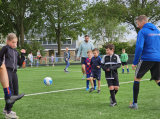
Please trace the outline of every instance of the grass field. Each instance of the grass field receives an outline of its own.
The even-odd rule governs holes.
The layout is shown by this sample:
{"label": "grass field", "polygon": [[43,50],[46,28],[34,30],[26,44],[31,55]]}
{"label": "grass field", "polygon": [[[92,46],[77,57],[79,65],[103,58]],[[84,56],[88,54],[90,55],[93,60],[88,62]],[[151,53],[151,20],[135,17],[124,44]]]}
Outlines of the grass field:
{"label": "grass field", "polygon": [[[121,68],[119,68],[119,72],[120,88],[116,96],[116,98],[118,105],[114,107],[109,106],[110,102],[109,98],[110,94],[105,78],[104,73],[102,70],[101,83],[101,93],[98,94],[96,90],[91,93],[85,91],[86,81],[81,79],[82,75],[80,65],[71,65],[69,68],[69,74],[63,72],[64,66],[46,67],[31,67],[33,68],[28,67],[24,69],[18,69],[17,73],[19,78],[19,93],[25,93],[26,95],[22,100],[17,101],[12,109],[21,119],[159,119],[160,117],[160,91],[159,86],[156,85],[154,81],[144,80],[150,78],[150,73],[147,73],[143,78],[140,84],[140,91],[138,101],[138,110],[134,110],[129,108],[129,102],[132,101],[132,97],[133,93],[132,92],[134,72],[131,68],[130,64],[130,72],[128,75],[125,68],[125,74],[121,74]],[[43,80],[46,77],[51,77],[53,80],[53,84],[49,86],[44,85]],[[0,119],[4,119],[4,115],[1,113],[5,104],[3,99],[0,99],[0,104],[1,110]],[[3,90],[0,85],[1,90],[0,93],[0,98],[3,98]],[[35,95],[28,95],[33,94]]]}

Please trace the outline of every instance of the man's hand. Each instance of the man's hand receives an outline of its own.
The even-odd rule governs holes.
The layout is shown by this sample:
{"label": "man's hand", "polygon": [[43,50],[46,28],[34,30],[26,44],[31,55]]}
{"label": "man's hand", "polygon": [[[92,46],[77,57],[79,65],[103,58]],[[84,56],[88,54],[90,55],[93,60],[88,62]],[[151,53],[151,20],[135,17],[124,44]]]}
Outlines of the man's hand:
{"label": "man's hand", "polygon": [[21,49],[21,53],[26,53],[26,50],[25,49]]}
{"label": "man's hand", "polygon": [[79,60],[79,57],[77,57],[77,60]]}
{"label": "man's hand", "polygon": [[132,64],[132,69],[135,70],[136,70],[136,65]]}
{"label": "man's hand", "polygon": [[110,71],[109,67],[106,71]]}
{"label": "man's hand", "polygon": [[100,68],[100,66],[97,66],[97,68]]}

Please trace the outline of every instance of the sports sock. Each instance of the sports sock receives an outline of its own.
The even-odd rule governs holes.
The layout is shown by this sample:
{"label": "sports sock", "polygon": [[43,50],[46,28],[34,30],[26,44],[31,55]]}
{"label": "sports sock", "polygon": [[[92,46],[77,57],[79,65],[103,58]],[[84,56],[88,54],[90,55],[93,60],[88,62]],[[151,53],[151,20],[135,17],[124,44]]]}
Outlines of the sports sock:
{"label": "sports sock", "polygon": [[160,82],[158,84],[160,87]]}
{"label": "sports sock", "polygon": [[118,91],[119,90],[117,90],[113,90],[115,91],[115,96]]}
{"label": "sports sock", "polygon": [[86,87],[89,88],[89,80],[86,80]]}
{"label": "sports sock", "polygon": [[139,90],[139,83],[141,82],[135,81],[134,80],[133,91],[133,102],[136,103],[137,103],[137,101]]}
{"label": "sports sock", "polygon": [[11,96],[11,92],[10,87],[6,87],[8,88],[3,88],[5,96],[5,98],[9,98]]}
{"label": "sports sock", "polygon": [[66,68],[66,71],[68,71],[68,68]]}
{"label": "sports sock", "polygon": [[129,72],[129,68],[128,67],[127,72]]}
{"label": "sports sock", "polygon": [[115,91],[114,90],[110,90],[111,97],[114,103],[115,101],[116,103],[115,96]]}
{"label": "sports sock", "polygon": [[94,86],[96,86],[96,80],[93,80]]}
{"label": "sports sock", "polygon": [[122,69],[122,73],[124,73],[124,69]]}

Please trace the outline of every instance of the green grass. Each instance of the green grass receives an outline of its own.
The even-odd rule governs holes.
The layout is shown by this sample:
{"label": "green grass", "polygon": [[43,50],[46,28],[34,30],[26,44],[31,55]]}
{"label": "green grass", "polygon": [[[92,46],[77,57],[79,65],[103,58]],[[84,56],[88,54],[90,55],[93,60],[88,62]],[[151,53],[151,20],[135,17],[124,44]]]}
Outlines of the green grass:
{"label": "green grass", "polygon": [[[107,85],[101,87],[101,93],[95,93],[98,91],[94,91],[91,93],[85,90],[85,84],[86,86],[85,80],[81,80],[82,76],[81,69],[80,65],[71,65],[69,68],[70,73],[68,74],[63,72],[64,66],[46,67],[34,67],[30,68],[30,67],[23,69],[19,69],[17,73],[19,80],[19,92],[21,93],[30,94],[61,90],[79,88],[83,89],[77,89],[73,90],[63,91],[37,95],[27,96],[20,100],[15,103],[12,109],[22,119],[159,119],[160,105],[159,101],[160,97],[160,88],[156,85],[154,81],[150,81],[146,80],[145,81],[141,81],[140,86],[140,91],[138,101],[138,105],[139,109],[135,110],[128,108],[130,100],[132,102],[132,94],[133,96],[132,90],[133,84],[132,82],[128,83],[122,83],[125,82],[133,81],[134,73],[130,65],[130,74],[127,74],[125,68],[125,74],[121,74],[121,68],[119,68],[119,73],[120,87],[118,92],[116,98],[118,105],[114,107],[109,106],[110,102],[109,98],[110,94],[105,78],[103,70],[102,72],[101,81],[101,85]],[[53,84],[49,86],[43,85],[43,79],[46,77],[51,77],[53,80]],[[1,112],[4,107],[5,103],[1,98],[0,102]],[[142,79],[150,79],[150,73],[147,73]],[[0,94],[0,98],[4,96],[2,87],[0,86],[1,89]],[[4,115],[0,114],[0,119],[4,119]]]}

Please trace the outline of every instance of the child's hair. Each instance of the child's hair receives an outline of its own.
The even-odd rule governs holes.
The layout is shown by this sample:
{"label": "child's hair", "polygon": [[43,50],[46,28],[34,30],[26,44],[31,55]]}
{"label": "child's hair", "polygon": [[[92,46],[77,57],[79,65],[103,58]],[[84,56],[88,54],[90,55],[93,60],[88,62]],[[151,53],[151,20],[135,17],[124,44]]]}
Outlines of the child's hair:
{"label": "child's hair", "polygon": [[7,40],[10,41],[14,39],[17,39],[17,36],[13,33],[9,33],[7,37]]}
{"label": "child's hair", "polygon": [[51,55],[53,55],[52,53]]}
{"label": "child's hair", "polygon": [[92,53],[92,50],[88,50],[87,53]]}
{"label": "child's hair", "polygon": [[94,48],[92,51],[94,52],[95,51],[99,52],[99,49],[98,48]]}
{"label": "child's hair", "polygon": [[125,51],[125,49],[122,49],[122,51]]}
{"label": "child's hair", "polygon": [[115,49],[114,44],[110,43],[108,43],[105,47],[105,49],[108,49],[109,47],[110,50]]}
{"label": "child's hair", "polygon": [[89,37],[89,35],[85,35],[85,37]]}
{"label": "child's hair", "polygon": [[65,48],[68,49],[68,47]]}
{"label": "child's hair", "polygon": [[30,53],[32,53],[31,51]]}

